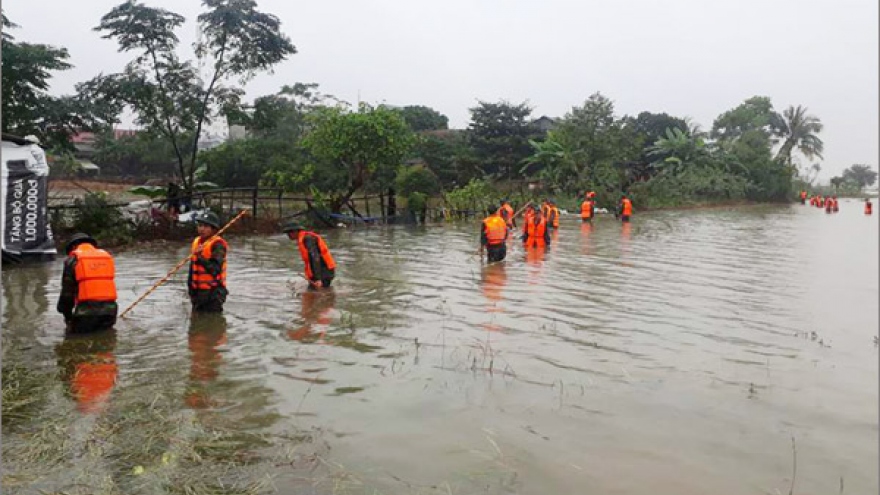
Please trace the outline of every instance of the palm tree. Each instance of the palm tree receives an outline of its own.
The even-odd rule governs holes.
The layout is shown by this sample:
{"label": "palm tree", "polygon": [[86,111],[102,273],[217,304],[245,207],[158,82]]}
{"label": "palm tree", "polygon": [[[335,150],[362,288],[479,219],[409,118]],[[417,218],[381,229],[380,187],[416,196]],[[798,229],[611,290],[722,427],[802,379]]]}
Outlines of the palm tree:
{"label": "palm tree", "polygon": [[775,158],[790,166],[792,162],[792,152],[795,148],[808,159],[812,160],[814,157],[823,158],[823,141],[816,135],[823,130],[823,125],[817,117],[807,114],[807,108],[799,105],[797,107],[789,106],[781,115],[777,115],[774,123],[777,135],[783,143]]}

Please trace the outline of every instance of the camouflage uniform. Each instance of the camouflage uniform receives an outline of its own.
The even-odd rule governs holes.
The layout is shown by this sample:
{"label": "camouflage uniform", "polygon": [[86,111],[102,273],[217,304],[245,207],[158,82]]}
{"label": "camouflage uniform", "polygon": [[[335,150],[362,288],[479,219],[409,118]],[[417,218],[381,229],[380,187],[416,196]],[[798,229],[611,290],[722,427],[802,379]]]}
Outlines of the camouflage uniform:
{"label": "camouflage uniform", "polygon": [[116,321],[118,310],[118,304],[114,301],[86,301],[76,304],[76,298],[78,291],[78,284],[75,273],[77,258],[69,257],[65,260],[62,278],[62,286],[57,305],[57,311],[63,314],[70,330],[74,332],[85,332],[112,327]]}

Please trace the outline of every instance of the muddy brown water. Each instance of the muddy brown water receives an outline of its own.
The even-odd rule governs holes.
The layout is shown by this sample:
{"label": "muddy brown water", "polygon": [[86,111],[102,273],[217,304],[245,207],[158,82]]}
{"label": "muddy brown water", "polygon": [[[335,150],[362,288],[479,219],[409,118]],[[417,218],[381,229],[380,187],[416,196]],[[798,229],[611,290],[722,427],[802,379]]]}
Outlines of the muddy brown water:
{"label": "muddy brown water", "polygon": [[[291,460],[259,466],[268,493],[431,493],[776,494],[800,493],[878,493],[878,221],[863,215],[860,202],[843,201],[837,215],[798,205],[648,213],[623,226],[603,216],[590,228],[567,215],[547,252],[528,252],[513,244],[505,263],[485,267],[475,255],[477,225],[461,224],[334,231],[325,236],[339,265],[332,293],[307,292],[294,246],[283,236],[232,239],[229,247],[229,298],[222,318],[190,318],[183,273],[138,306],[117,328],[114,339],[73,342],[63,338],[61,320],[55,309],[62,262],[2,270],[5,354],[20,352],[27,366],[45,374],[49,390],[30,421],[58,420],[65,443],[83,442],[102,414],[134,415],[118,398],[160,388],[171,396],[168,407],[193,424],[226,419],[228,428],[259,434]],[[132,473],[119,471],[117,459],[98,453],[81,462],[70,455],[38,477],[16,479],[15,447],[42,440],[4,428],[4,486],[18,493],[40,493],[38,489],[71,490],[91,472],[121,492]],[[186,254],[185,245],[171,251],[127,251],[117,258],[120,306],[124,308]],[[77,362],[113,362],[112,379],[94,378],[86,386],[74,379]],[[290,440],[290,431],[309,432],[308,441]],[[141,493],[162,493],[148,484],[137,485]]]}

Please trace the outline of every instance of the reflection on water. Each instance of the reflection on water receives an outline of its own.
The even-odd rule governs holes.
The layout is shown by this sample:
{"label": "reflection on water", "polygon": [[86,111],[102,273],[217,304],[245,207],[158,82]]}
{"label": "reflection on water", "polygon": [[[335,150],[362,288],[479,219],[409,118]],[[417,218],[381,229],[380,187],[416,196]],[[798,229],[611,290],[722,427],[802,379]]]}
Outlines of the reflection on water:
{"label": "reflection on water", "polygon": [[69,333],[55,348],[62,381],[65,383],[68,394],[74,400],[79,411],[86,414],[95,414],[101,412],[106,405],[117,379],[118,367],[114,353],[116,345],[116,330],[110,329],[98,333],[78,335]]}
{"label": "reflection on water", "polygon": [[301,294],[300,316],[301,320],[296,328],[287,331],[288,338],[305,343],[322,342],[329,326],[333,321],[334,309],[336,301],[336,291],[332,289],[306,290]]}
{"label": "reflection on water", "polygon": [[[50,301],[57,296],[60,265],[4,270],[4,336],[32,346],[34,368],[60,366],[66,406],[82,418],[107,417],[117,433],[150,444],[135,433],[154,423],[127,420],[165,404],[161,418],[186,417],[188,427],[162,425],[175,436],[230,428],[229,446],[244,432],[272,442],[272,448],[299,453],[300,431],[310,431],[324,463],[298,457],[271,464],[275,493],[654,493],[699,494],[786,493],[792,482],[792,436],[798,444],[796,493],[837,493],[843,477],[847,493],[877,493],[878,352],[872,341],[878,330],[877,221],[842,203],[838,216],[802,206],[645,213],[624,224],[602,214],[592,225],[566,215],[548,248],[528,247],[514,240],[504,262],[487,265],[471,255],[478,246],[474,224],[411,228],[341,229],[325,236],[339,266],[331,291],[290,290],[300,266],[288,241],[278,236],[230,240],[229,297],[223,316],[191,319],[183,281],[177,278],[144,301],[117,329],[115,344],[85,345],[66,341]],[[128,305],[186,253],[181,248],[125,254],[118,257],[120,305]],[[118,436],[113,456],[82,467],[70,466],[60,480],[109,463],[119,478],[137,482]],[[73,383],[82,362],[99,364],[85,385]],[[16,445],[28,444],[29,436],[3,437]],[[174,401],[156,402],[156,391],[169,392]],[[69,408],[71,399],[102,406]],[[152,449],[137,462],[158,462]],[[106,372],[115,361],[115,386]]]}
{"label": "reflection on water", "polygon": [[221,313],[197,313],[193,312],[188,335],[188,346],[191,356],[189,382],[184,400],[188,406],[195,409],[203,409],[217,404],[211,401],[209,390],[211,385],[218,377],[223,360],[220,348],[227,343],[227,324],[225,316]]}

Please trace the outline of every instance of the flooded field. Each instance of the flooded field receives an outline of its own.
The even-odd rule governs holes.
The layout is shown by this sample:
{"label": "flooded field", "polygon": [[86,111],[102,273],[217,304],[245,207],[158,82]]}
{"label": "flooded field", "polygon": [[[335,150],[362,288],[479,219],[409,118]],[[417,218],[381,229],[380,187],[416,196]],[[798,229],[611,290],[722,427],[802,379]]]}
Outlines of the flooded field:
{"label": "flooded field", "polygon": [[[295,246],[282,235],[230,240],[228,301],[223,316],[191,317],[185,293],[185,271],[145,300],[110,334],[64,339],[62,317],[54,310],[60,286],[61,262],[3,269],[4,407],[3,430],[3,493],[275,493],[500,494],[585,493],[608,494],[857,494],[878,492],[878,221],[850,199],[835,216],[802,205],[648,213],[624,226],[605,216],[589,227],[567,215],[546,252],[529,251],[513,242],[506,262],[486,267],[476,255],[478,225],[464,224],[334,231],[325,236],[339,266],[332,292],[307,292]],[[120,308],[126,307],[187,253],[184,244],[173,250],[132,250],[117,257]]]}

